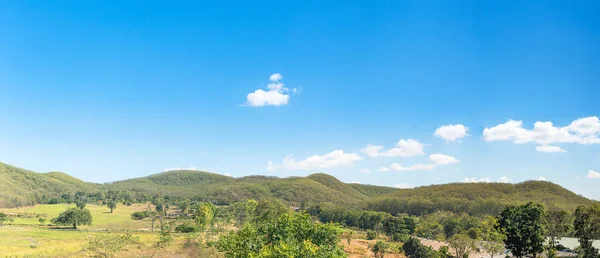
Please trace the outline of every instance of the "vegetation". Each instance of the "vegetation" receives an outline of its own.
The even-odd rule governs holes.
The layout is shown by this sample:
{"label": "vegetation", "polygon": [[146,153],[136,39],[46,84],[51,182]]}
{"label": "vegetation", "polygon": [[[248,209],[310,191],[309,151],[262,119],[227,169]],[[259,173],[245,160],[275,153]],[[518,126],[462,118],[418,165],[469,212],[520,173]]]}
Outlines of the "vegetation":
{"label": "vegetation", "polygon": [[57,217],[52,219],[52,223],[59,225],[72,225],[76,230],[78,225],[92,225],[92,216],[89,210],[84,208],[85,209],[75,208],[69,208],[63,212]]}
{"label": "vegetation", "polygon": [[11,222],[13,219],[9,217],[9,216],[4,213],[0,213],[0,226],[4,226],[2,225],[6,222]]}
{"label": "vegetation", "polygon": [[591,204],[591,201],[551,182],[535,181],[527,181],[519,184],[496,183],[455,183],[420,187],[413,189],[400,189],[389,194],[377,197],[367,202],[367,210],[384,211],[392,214],[405,213],[418,216],[429,214],[439,211],[448,211],[456,213],[466,213],[477,216],[489,215],[496,216],[508,205],[520,205],[532,201],[566,210],[574,210],[578,205]]}
{"label": "vegetation", "polygon": [[113,212],[115,208],[116,210],[117,204],[114,200],[110,200],[107,204],[107,206],[110,210],[110,213],[114,213]]}
{"label": "vegetation", "polygon": [[582,249],[583,257],[587,257],[591,258],[600,257],[598,253],[598,249],[594,248],[592,244],[594,240],[600,238],[600,204],[596,203],[593,205],[586,206],[584,205],[580,206],[576,209],[575,214],[574,227],[575,235],[579,240]]}
{"label": "vegetation", "polygon": [[[548,257],[562,248],[555,243],[563,236],[576,236],[581,244],[580,256],[585,257],[598,257],[598,250],[592,246],[593,239],[600,238],[600,205],[547,182],[527,182],[519,184],[453,184],[407,189],[347,184],[325,174],[285,178],[255,176],[236,178],[196,171],[174,171],[106,184],[90,184],[57,172],[41,174],[0,164],[0,179],[9,182],[8,188],[21,187],[23,195],[16,197],[0,188],[0,205],[17,206],[41,203],[52,204],[17,208],[0,208],[0,225],[13,224],[0,229],[0,247],[7,252],[18,250],[25,256],[45,255],[61,256],[68,250],[75,256],[151,256],[203,255],[233,257],[345,257],[359,242],[351,239],[369,239],[369,245],[364,245],[365,255],[372,252],[377,258],[401,250],[409,257],[429,258],[463,257],[480,249],[496,258],[507,248],[516,256],[541,256],[547,242]],[[80,230],[80,236],[36,226],[46,224],[46,218],[53,218],[48,226],[67,225]],[[60,243],[64,239],[75,241],[78,248],[51,249],[46,243]],[[426,238],[447,242],[437,251],[421,243],[430,244]],[[132,229],[141,231],[133,234],[123,234]],[[108,234],[97,232],[93,229],[112,232]],[[31,246],[29,251],[17,246]],[[155,224],[160,231],[154,234]]]}
{"label": "vegetation", "polygon": [[497,227],[501,232],[507,236],[504,242],[506,246],[515,257],[522,257],[526,255],[533,255],[534,257],[543,252],[543,246],[545,238],[544,223],[545,207],[531,202],[524,205],[516,206],[509,206],[500,214]]}
{"label": "vegetation", "polygon": [[220,238],[217,247],[228,258],[259,257],[345,257],[346,255],[338,245],[342,231],[340,228],[332,224],[321,224],[315,223],[307,213],[285,213],[268,221],[257,221],[245,224],[238,232],[232,232]]}
{"label": "vegetation", "polygon": [[140,238],[129,234],[119,235],[103,234],[97,236],[89,241],[84,248],[89,255],[95,257],[113,257],[117,253],[128,246],[135,246],[139,247],[141,245]]}

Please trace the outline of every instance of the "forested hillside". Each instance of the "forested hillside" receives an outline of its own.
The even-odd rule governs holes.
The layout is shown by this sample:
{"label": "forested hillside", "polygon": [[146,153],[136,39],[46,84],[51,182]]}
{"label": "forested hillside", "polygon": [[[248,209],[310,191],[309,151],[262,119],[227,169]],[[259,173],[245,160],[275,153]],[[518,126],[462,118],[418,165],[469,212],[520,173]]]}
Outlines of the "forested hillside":
{"label": "forested hillside", "polygon": [[367,206],[369,209],[389,212],[393,214],[400,213],[406,213],[414,215],[419,215],[431,213],[438,211],[466,212],[472,215],[492,214],[497,215],[507,204],[521,204],[531,201],[539,202],[551,206],[572,211],[580,204],[590,204],[590,200],[574,193],[554,183],[542,181],[528,181],[516,184],[502,183],[455,183],[420,187],[413,189],[401,189],[390,194],[377,197],[370,201]]}
{"label": "forested hillside", "polygon": [[209,201],[218,204],[228,204],[249,199],[276,198],[290,204],[323,203],[388,212],[392,214],[405,213],[416,215],[428,214],[439,211],[466,212],[473,215],[497,214],[508,204],[516,204],[534,201],[573,211],[577,205],[590,203],[591,201],[551,182],[531,181],[515,184],[493,183],[457,183],[420,187],[413,189],[400,189],[379,186],[343,183],[334,177],[326,174],[313,174],[306,177],[295,177],[281,178],[270,176],[250,176],[237,178],[201,171],[171,171],[143,177],[102,184],[88,183],[60,172],[38,173],[0,163],[0,207],[22,206],[40,203],[68,202],[78,192],[98,201],[106,194],[119,195],[127,202],[145,202],[157,195],[174,200],[186,198],[194,200]]}
{"label": "forested hillside", "polygon": [[199,171],[170,171],[145,177],[115,182],[103,186],[107,189],[134,192],[144,196],[150,196],[156,194],[172,197],[183,197],[193,199],[207,200],[221,204],[227,204],[248,199],[276,198],[298,205],[303,202],[330,202],[342,205],[356,205],[368,200],[373,196],[390,193],[398,189],[388,187],[370,186],[357,186],[343,183],[334,177],[324,174],[314,174],[307,177],[294,177],[284,178],[261,176],[250,176],[239,178],[233,178],[221,175]]}
{"label": "forested hillside", "polygon": [[43,174],[30,171],[19,168],[2,163],[0,163],[0,207],[11,207],[31,205],[42,202],[49,202],[52,197],[58,197],[65,193],[73,194],[78,191],[83,191],[87,192],[98,191],[98,185],[84,182],[80,180],[62,173],[55,172]]}

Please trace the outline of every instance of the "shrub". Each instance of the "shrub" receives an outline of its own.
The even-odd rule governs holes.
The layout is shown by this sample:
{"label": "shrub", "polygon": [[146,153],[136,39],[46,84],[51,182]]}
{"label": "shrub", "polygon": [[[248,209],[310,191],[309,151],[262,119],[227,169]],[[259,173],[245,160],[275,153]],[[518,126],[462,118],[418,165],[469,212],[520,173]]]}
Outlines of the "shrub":
{"label": "shrub", "polygon": [[200,230],[200,228],[196,225],[188,223],[183,223],[185,224],[178,225],[175,229],[176,232],[185,233],[190,233],[199,232]]}
{"label": "shrub", "polygon": [[366,234],[367,240],[373,240],[377,238],[378,238],[378,233],[375,231],[370,230],[368,231],[367,232],[367,236]]}

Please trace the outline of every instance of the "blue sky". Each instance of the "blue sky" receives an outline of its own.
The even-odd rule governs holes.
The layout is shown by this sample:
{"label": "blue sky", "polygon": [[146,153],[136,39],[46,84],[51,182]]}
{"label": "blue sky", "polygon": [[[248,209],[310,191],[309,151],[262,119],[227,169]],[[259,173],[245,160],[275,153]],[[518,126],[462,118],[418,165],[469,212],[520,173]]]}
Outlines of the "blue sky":
{"label": "blue sky", "polygon": [[0,161],[41,172],[62,171],[88,181],[101,182],[143,176],[173,168],[195,168],[233,176],[264,174],[284,177],[322,172],[336,176],[343,181],[403,187],[466,181],[520,181],[545,178],[591,198],[600,199],[600,143],[599,139],[600,47],[600,4],[596,1],[475,1],[449,2],[409,1],[250,1],[169,1],[1,1],[0,12]]}

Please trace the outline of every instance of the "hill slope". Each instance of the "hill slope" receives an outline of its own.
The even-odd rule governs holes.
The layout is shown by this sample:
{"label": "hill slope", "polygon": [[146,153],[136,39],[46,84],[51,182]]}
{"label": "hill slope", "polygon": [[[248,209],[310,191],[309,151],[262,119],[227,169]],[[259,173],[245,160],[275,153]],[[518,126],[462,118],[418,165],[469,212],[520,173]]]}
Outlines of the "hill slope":
{"label": "hill slope", "polygon": [[75,178],[62,173],[55,172],[43,174],[30,171],[5,164],[0,162],[0,207],[12,207],[32,205],[41,201],[44,196],[49,197],[57,197],[64,193],[68,193],[73,194],[77,191],[97,191],[97,184],[87,183]]}
{"label": "hill slope", "polygon": [[489,214],[496,214],[507,205],[533,201],[540,202],[566,209],[573,210],[577,205],[592,202],[558,185],[549,182],[531,181],[515,184],[493,183],[457,183],[419,187],[414,189],[400,189],[372,185],[346,184],[327,174],[313,174],[306,177],[295,177],[281,178],[270,176],[249,176],[237,178],[201,171],[180,170],[154,174],[146,177],[136,178],[103,184],[88,183],[60,172],[38,173],[0,163],[0,207],[14,207],[34,204],[65,193],[73,194],[78,191],[93,193],[112,190],[122,192],[139,200],[148,200],[157,194],[173,199],[184,198],[199,200],[209,200],[216,203],[225,204],[248,199],[277,198],[289,203],[298,204],[305,202],[319,203],[324,202],[355,207],[366,207],[373,210],[385,211],[394,214],[398,213],[423,214],[440,211],[466,212],[474,215]]}
{"label": "hill slope", "polygon": [[168,196],[207,200],[225,204],[247,199],[276,198],[292,203],[300,204],[302,202],[330,202],[338,204],[358,204],[380,194],[393,192],[394,188],[371,186],[355,186],[343,183],[334,177],[324,174],[314,174],[307,177],[294,177],[284,178],[261,176],[250,176],[239,178],[235,178],[199,171],[184,171],[172,171],[153,175],[146,177],[114,182],[104,186],[108,189],[131,191],[147,195],[158,193]]}
{"label": "hill slope", "polygon": [[420,187],[413,189],[402,189],[389,194],[380,196],[370,201],[367,206],[371,209],[396,213],[422,214],[434,212],[440,210],[444,211],[465,212],[476,215],[489,214],[497,214],[507,205],[525,203],[531,201],[541,202],[547,205],[574,211],[577,205],[590,203],[591,200],[576,194],[554,183],[541,181],[528,181],[516,184],[502,183],[455,183]]}

